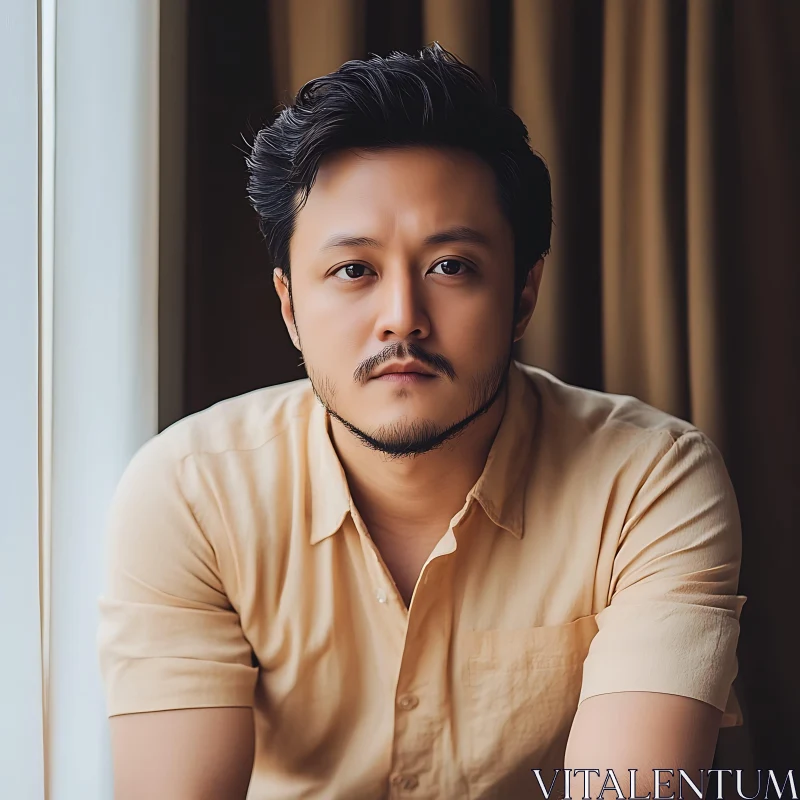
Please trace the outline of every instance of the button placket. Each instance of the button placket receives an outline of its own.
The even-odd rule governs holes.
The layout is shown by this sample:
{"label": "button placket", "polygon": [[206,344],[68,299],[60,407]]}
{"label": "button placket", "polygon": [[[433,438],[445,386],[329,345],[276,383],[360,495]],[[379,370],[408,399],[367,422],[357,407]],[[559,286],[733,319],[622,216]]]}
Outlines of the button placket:
{"label": "button placket", "polygon": [[419,699],[416,695],[410,694],[403,694],[398,699],[397,704],[400,709],[406,711],[415,709],[419,704]]}
{"label": "button placket", "polygon": [[404,616],[406,616],[406,610],[398,591],[394,585],[392,577],[385,565],[376,547],[367,533],[356,524],[359,534],[369,576],[372,583],[372,593],[378,603],[385,607],[395,606],[401,608]]}

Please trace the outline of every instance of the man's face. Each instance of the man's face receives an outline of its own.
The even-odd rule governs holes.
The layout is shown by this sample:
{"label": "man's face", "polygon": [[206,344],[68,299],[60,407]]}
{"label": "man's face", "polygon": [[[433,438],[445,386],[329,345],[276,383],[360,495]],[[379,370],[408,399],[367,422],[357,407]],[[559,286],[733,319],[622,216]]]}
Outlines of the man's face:
{"label": "man's face", "polygon": [[[489,408],[503,386],[514,339],[520,336],[530,314],[515,328],[513,308],[514,274],[512,231],[499,206],[493,171],[476,156],[458,150],[416,147],[405,149],[341,151],[324,159],[307,201],[298,214],[290,246],[293,316],[285,284],[275,274],[283,315],[295,345],[300,349],[315,392],[331,414],[371,447],[396,456],[426,452],[467,426],[470,420]],[[376,373],[415,358],[428,374],[380,375]],[[528,301],[534,289],[525,288]]]}

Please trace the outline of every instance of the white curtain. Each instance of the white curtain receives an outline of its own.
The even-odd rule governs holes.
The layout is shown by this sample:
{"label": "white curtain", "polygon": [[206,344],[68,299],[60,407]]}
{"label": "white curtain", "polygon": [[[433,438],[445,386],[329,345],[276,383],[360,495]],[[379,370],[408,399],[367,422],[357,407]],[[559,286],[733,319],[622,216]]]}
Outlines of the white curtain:
{"label": "white curtain", "polygon": [[97,598],[104,591],[105,517],[116,483],[135,450],[157,431],[158,181],[159,13],[158,0],[39,0],[4,0],[4,27],[0,27],[0,70],[5,110],[14,117],[0,128],[0,222],[3,248],[0,335],[4,383],[0,407],[6,430],[0,480],[4,495],[0,515],[3,542],[0,583],[4,657],[0,662],[0,780],[3,796],[23,800],[104,800],[112,798],[112,777],[106,713],[96,656]]}
{"label": "white curtain", "polygon": [[38,105],[37,8],[28,0],[4,0],[0,25],[0,215],[0,425],[0,623],[2,654],[0,658],[0,795],[11,798],[40,798],[44,790],[43,746],[39,515],[38,434],[38,225],[39,124]]}

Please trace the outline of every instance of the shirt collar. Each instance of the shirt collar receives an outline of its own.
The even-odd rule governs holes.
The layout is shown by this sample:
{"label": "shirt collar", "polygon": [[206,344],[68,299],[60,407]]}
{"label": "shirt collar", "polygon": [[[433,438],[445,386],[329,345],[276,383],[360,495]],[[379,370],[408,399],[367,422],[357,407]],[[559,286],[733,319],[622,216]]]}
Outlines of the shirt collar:
{"label": "shirt collar", "polygon": [[[526,487],[538,407],[535,393],[515,360],[509,368],[505,411],[482,473],[468,495],[476,499],[492,522],[519,539],[523,537]],[[350,510],[350,495],[345,473],[331,440],[329,414],[316,398],[309,422],[309,468],[311,479],[311,543],[315,544],[337,532]]]}
{"label": "shirt collar", "polygon": [[506,530],[519,540],[523,537],[525,500],[538,408],[538,400],[529,381],[519,368],[517,361],[512,361],[509,369],[506,405],[503,418],[489,453],[483,472],[470,493],[480,504],[488,517],[498,526]]}

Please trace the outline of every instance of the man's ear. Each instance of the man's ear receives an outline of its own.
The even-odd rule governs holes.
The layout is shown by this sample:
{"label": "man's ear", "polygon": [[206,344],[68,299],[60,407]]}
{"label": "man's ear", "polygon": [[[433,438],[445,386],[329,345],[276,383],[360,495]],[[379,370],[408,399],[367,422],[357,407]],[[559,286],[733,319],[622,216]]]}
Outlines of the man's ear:
{"label": "man's ear", "polygon": [[289,287],[288,278],[280,268],[273,269],[273,284],[280,301],[281,313],[288,332],[293,343],[296,349],[300,350],[300,345],[294,315]]}
{"label": "man's ear", "polygon": [[525,285],[522,290],[515,320],[513,341],[516,342],[522,338],[526,330],[534,311],[538,299],[539,289],[542,277],[544,265],[544,258],[540,258],[528,272]]}

